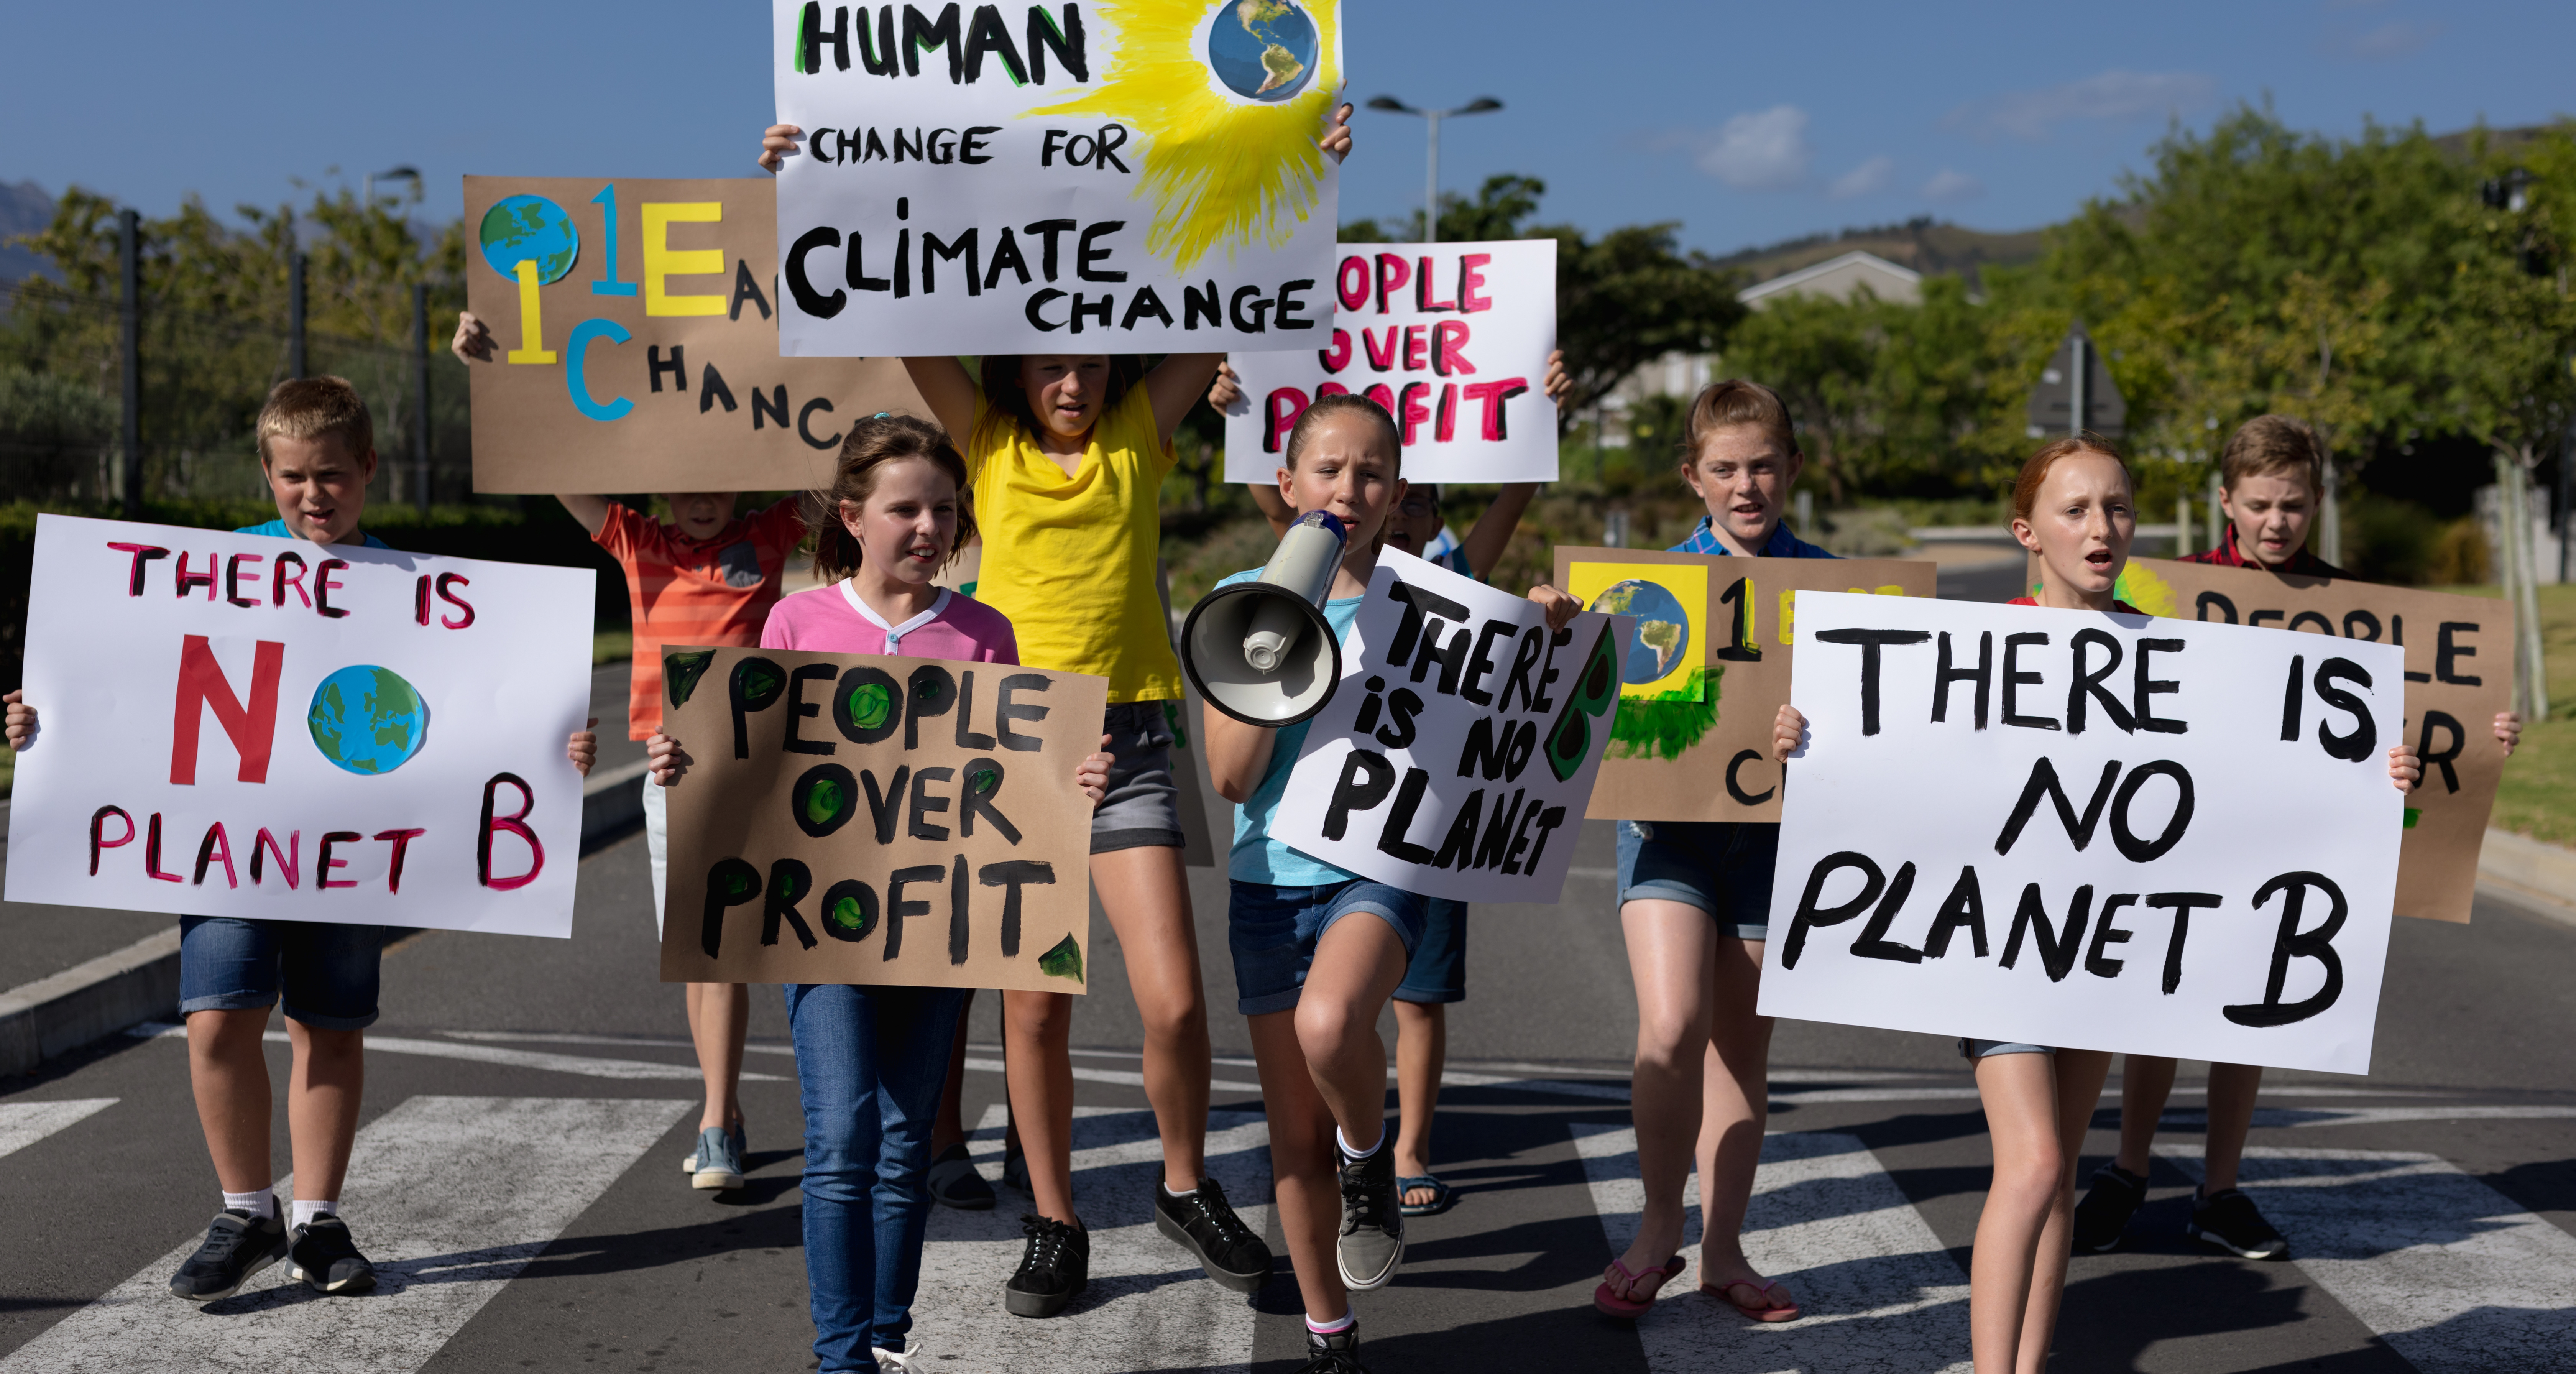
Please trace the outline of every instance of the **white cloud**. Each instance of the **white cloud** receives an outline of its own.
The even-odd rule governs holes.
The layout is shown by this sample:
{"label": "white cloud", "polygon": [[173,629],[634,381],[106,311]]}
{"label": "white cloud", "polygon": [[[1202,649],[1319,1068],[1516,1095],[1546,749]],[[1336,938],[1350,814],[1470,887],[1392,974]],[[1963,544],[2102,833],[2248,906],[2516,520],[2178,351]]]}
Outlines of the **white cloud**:
{"label": "white cloud", "polygon": [[1782,190],[1803,184],[1813,155],[1805,136],[1810,117],[1800,108],[1785,104],[1732,117],[1717,132],[1700,136],[1696,164],[1702,170],[1737,190]]}
{"label": "white cloud", "polygon": [[1885,189],[1893,179],[1896,162],[1884,154],[1867,159],[1831,183],[1826,194],[1832,199],[1846,199],[1872,194]]}
{"label": "white cloud", "polygon": [[1974,177],[1950,168],[1944,168],[1925,183],[1921,190],[1921,196],[1930,201],[1955,201],[1973,198],[1982,194],[1985,189],[1980,181]]}
{"label": "white cloud", "polygon": [[2112,70],[2053,87],[2002,94],[1960,105],[1943,118],[1943,127],[1984,136],[2004,135],[2029,140],[2044,139],[2056,125],[2077,120],[2124,121],[2163,115],[2207,104],[2216,94],[2217,83],[2210,75],[2182,72],[2146,73]]}

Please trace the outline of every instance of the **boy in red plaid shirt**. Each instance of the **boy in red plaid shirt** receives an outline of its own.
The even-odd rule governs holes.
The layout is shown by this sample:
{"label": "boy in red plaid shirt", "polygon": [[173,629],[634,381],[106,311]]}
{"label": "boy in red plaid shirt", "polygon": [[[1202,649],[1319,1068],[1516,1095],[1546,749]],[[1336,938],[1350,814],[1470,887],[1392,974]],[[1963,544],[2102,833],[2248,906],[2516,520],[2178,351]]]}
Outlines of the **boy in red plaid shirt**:
{"label": "boy in red plaid shirt", "polygon": [[[2344,579],[2350,576],[2307,550],[2305,543],[2323,492],[2324,448],[2308,424],[2290,417],[2264,414],[2248,422],[2232,435],[2221,457],[2225,536],[2220,546],[2182,561],[2310,577]],[[2212,1063],[2209,1078],[2204,1177],[2186,1233],[2219,1249],[2250,1259],[2286,1260],[2289,1246],[2235,1183],[2262,1077],[2261,1067]],[[2129,1055],[2124,1069],[2120,1149],[2116,1161],[2097,1172],[2074,1217],[2074,1249],[2098,1254],[2113,1249],[2145,1196],[2153,1136],[2176,1075],[2175,1059]],[[2495,717],[2494,734],[2508,756],[2517,745],[2522,720],[2509,711]]]}

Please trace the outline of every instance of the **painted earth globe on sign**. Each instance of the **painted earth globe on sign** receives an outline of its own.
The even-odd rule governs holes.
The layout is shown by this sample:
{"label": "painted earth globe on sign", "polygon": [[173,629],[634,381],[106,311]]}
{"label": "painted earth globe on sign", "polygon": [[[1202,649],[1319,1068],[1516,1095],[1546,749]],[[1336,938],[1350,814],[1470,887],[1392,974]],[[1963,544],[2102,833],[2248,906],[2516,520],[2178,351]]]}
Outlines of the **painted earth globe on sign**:
{"label": "painted earth globe on sign", "polygon": [[388,774],[416,755],[423,744],[430,711],[416,690],[403,678],[387,668],[357,664],[334,671],[317,687],[308,715],[308,728],[319,752],[334,765],[349,772],[369,776]]}
{"label": "painted earth globe on sign", "polygon": [[1208,35],[1209,60],[1214,71],[1227,88],[1243,98],[1273,103],[1293,97],[1307,86],[1317,63],[1319,43],[1314,23],[1301,7],[1289,0],[1228,0],[1217,8]]}
{"label": "painted earth globe on sign", "polygon": [[569,215],[557,203],[539,195],[519,194],[497,201],[485,214],[479,227],[479,240],[484,259],[501,277],[515,281],[519,262],[534,262],[540,284],[555,282],[571,271],[579,255],[579,235]]}
{"label": "painted earth globe on sign", "polygon": [[1623,681],[1631,686],[1651,683],[1666,677],[1690,646],[1690,627],[1686,612],[1671,592],[1658,584],[1639,580],[1626,580],[1613,585],[1597,596],[1589,609],[1603,613],[1637,617],[1636,635],[1623,667]]}

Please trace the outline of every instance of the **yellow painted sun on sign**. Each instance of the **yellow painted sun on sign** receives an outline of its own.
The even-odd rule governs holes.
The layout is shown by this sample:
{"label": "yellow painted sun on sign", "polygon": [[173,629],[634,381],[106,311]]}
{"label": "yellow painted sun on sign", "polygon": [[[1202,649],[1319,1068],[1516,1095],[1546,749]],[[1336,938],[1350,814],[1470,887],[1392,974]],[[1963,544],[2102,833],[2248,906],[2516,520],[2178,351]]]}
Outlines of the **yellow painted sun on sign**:
{"label": "yellow painted sun on sign", "polygon": [[[1146,248],[1182,273],[1219,248],[1228,254],[1254,243],[1283,247],[1318,207],[1327,166],[1317,145],[1341,87],[1337,0],[1108,0],[1095,11],[1119,33],[1114,59],[1097,87],[1077,99],[1031,111],[1030,117],[1080,114],[1118,119],[1141,133],[1144,147],[1136,195],[1156,206]],[[1210,35],[1221,25],[1237,26],[1256,46],[1268,77],[1251,92],[1239,92],[1221,78],[1212,60]],[[1312,69],[1264,36],[1273,25],[1300,19],[1312,29]],[[1294,94],[1276,99],[1271,90],[1293,78]],[[1223,37],[1231,44],[1241,41],[1230,29]]]}

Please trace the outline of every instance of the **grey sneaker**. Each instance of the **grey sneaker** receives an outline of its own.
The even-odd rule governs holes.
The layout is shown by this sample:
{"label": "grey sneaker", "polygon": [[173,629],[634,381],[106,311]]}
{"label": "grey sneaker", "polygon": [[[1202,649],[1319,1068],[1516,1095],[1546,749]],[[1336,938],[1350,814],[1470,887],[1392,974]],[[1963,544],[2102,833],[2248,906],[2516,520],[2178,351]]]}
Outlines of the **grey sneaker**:
{"label": "grey sneaker", "polygon": [[257,1217],[230,1208],[214,1216],[201,1247],[185,1261],[168,1284],[172,1295],[191,1302],[208,1302],[233,1296],[247,1279],[287,1256],[289,1245],[286,1229],[279,1216]]}
{"label": "grey sneaker", "polygon": [[[733,1143],[737,1161],[746,1160],[748,1155],[747,1139],[742,1121],[738,1120],[726,1129]],[[699,1154],[694,1143],[689,1153],[684,1156],[683,1172],[693,1174],[698,1171]]]}
{"label": "grey sneaker", "polygon": [[720,1127],[709,1127],[701,1131],[697,1151],[697,1166],[692,1176],[693,1187],[700,1190],[725,1190],[742,1188],[744,1181],[742,1161],[733,1137]]}
{"label": "grey sneaker", "polygon": [[1400,1191],[1396,1184],[1392,1141],[1383,1138],[1378,1148],[1366,1158],[1354,1159],[1336,1149],[1343,1206],[1343,1224],[1337,1244],[1337,1263],[1344,1282],[1351,1291],[1371,1291],[1389,1283],[1402,1258],[1404,1234]]}

